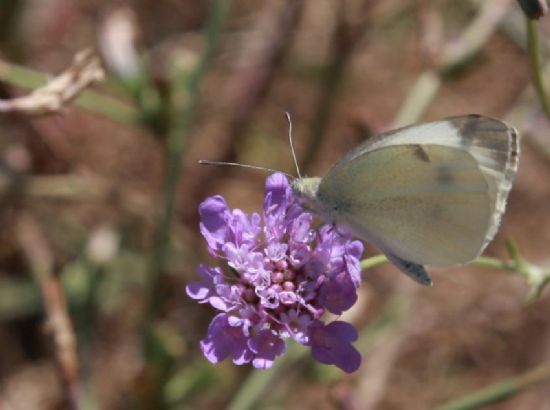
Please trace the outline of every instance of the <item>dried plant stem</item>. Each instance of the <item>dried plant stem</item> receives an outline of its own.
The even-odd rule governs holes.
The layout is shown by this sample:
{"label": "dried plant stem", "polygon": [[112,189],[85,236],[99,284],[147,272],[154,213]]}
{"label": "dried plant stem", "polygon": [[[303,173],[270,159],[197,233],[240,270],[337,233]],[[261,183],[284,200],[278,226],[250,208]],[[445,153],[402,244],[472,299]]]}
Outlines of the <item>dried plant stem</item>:
{"label": "dried plant stem", "polygon": [[[74,100],[74,105],[104,116],[114,121],[129,125],[135,125],[139,123],[140,119],[137,111],[129,105],[121,102],[115,99],[90,90],[85,90]],[[48,82],[48,77],[40,72],[15,64],[0,60],[0,81],[1,81],[29,90],[45,86]]]}
{"label": "dried plant stem", "polygon": [[43,115],[57,113],[74,99],[85,89],[94,83],[104,79],[105,74],[100,64],[99,58],[90,50],[85,50],[77,53],[71,66],[58,76],[50,80],[43,86],[33,91],[28,95],[6,100],[0,100],[0,113],[17,113],[27,115]]}
{"label": "dried plant stem", "polygon": [[543,365],[543,366],[530,370],[522,375],[511,378],[475,392],[461,398],[437,407],[433,410],[469,410],[476,409],[489,404],[501,401],[537,384],[550,380],[550,365]]}
{"label": "dried plant stem", "polygon": [[79,408],[77,396],[78,390],[78,364],[76,348],[76,339],[71,321],[69,317],[65,293],[60,280],[53,272],[53,258],[52,253],[37,221],[31,215],[23,214],[18,221],[17,232],[17,239],[28,261],[35,280],[40,287],[44,306],[46,311],[47,323],[46,329],[51,335],[55,351],[55,355],[65,393],[65,401],[68,408],[75,410]]}
{"label": "dried plant stem", "polygon": [[492,2],[483,2],[482,7],[473,21],[461,34],[458,38],[440,51],[440,56],[436,57],[437,65],[434,69],[430,69],[421,73],[407,95],[392,125],[394,127],[399,127],[419,121],[429,108],[439,93],[446,73],[465,63],[483,47],[505,17],[507,11],[511,4],[510,0],[499,0]]}
{"label": "dried plant stem", "polygon": [[550,99],[547,90],[544,78],[544,72],[540,50],[541,48],[536,23],[537,22],[526,17],[527,35],[527,44],[531,67],[533,85],[544,112],[550,121]]}

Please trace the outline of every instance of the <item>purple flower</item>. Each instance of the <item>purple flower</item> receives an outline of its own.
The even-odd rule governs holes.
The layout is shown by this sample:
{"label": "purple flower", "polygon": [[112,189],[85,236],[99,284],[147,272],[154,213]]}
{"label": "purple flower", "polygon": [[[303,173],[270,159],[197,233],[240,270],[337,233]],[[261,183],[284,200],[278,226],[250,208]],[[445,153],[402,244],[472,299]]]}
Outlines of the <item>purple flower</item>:
{"label": "purple flower", "polygon": [[327,325],[317,321],[309,327],[310,337],[310,342],[313,357],[318,361],[325,364],[333,364],[339,367],[343,370],[349,373],[353,372],[358,369],[361,361],[361,357],[359,353],[350,343],[358,339],[358,335],[356,330],[351,324],[341,321],[335,321]]}
{"label": "purple flower", "polygon": [[355,371],[360,364],[361,356],[351,343],[357,339],[357,333],[351,324],[342,321],[324,322],[322,317],[326,311],[339,315],[351,307],[357,299],[357,289],[360,283],[360,258],[363,251],[363,243],[351,239],[350,235],[330,225],[312,226],[313,216],[303,208],[293,194],[288,179],[280,172],[267,177],[263,215],[256,214],[248,215],[240,210],[231,210],[221,195],[208,198],[198,207],[201,217],[200,230],[206,240],[209,252],[227,263],[227,269],[199,265],[198,272],[203,280],[187,285],[187,295],[200,303],[208,303],[219,312],[211,322],[206,338],[201,341],[200,346],[206,358],[214,364],[229,358],[238,365],[251,363],[255,368],[269,368],[285,351],[286,340],[291,339],[311,349],[314,358],[321,363],[335,365],[347,372]]}

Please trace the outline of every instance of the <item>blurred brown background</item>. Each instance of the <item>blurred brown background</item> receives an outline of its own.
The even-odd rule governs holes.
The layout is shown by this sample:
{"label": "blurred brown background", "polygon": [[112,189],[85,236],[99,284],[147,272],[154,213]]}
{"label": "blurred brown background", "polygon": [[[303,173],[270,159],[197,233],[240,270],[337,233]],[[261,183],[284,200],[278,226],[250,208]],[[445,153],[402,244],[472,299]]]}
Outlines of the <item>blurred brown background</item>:
{"label": "blurred brown background", "polygon": [[[291,112],[298,159],[304,173],[320,176],[337,158],[370,135],[404,124],[475,112],[504,119],[517,127],[523,139],[520,167],[501,230],[485,254],[507,260],[505,238],[514,238],[522,256],[538,266],[550,266],[550,127],[531,86],[524,17],[517,3],[510,0],[463,1],[445,0],[342,0],[192,1],[2,0],[0,7],[0,97],[5,100],[27,94],[39,72],[54,76],[67,68],[78,51],[92,46],[100,54],[108,76],[80,101],[49,116],[0,113],[0,409],[226,409],[428,409],[550,362],[550,298],[547,290],[533,303],[525,303],[530,287],[520,275],[472,266],[432,271],[436,286],[423,289],[401,277],[391,265],[365,271],[360,301],[349,317],[362,331],[358,347],[364,355],[362,368],[352,376],[313,363],[300,346],[284,366],[261,372],[224,363],[213,367],[197,347],[214,312],[187,299],[184,285],[196,278],[195,265],[209,260],[198,227],[197,205],[208,195],[223,194],[231,206],[250,211],[261,210],[264,174],[250,170],[198,166],[197,159],[223,160],[259,165],[293,173],[284,111]],[[151,273],[167,175],[166,164],[178,162],[163,148],[171,138],[182,138],[174,217],[169,226],[166,263]],[[541,383],[487,409],[550,409],[549,383]],[[145,323],[153,329],[162,348],[162,361],[152,360],[142,348]],[[548,17],[538,22],[543,53],[550,49]],[[215,43],[206,28],[221,30],[211,58],[204,58],[204,49]],[[367,245],[366,257],[377,252]],[[212,13],[219,13],[219,21],[212,23]],[[109,105],[96,96],[108,96]]]}

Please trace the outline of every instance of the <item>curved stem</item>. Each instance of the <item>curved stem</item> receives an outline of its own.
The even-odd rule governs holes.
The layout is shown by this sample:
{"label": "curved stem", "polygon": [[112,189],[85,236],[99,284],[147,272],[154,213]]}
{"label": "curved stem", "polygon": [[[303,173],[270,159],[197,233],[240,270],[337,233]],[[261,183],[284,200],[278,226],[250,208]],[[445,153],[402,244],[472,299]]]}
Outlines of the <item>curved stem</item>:
{"label": "curved stem", "polygon": [[541,53],[540,52],[540,42],[536,24],[537,23],[533,20],[526,18],[527,31],[528,51],[530,60],[532,79],[533,85],[536,91],[538,98],[547,117],[550,119],[550,100],[547,92],[543,74]]}
{"label": "curved stem", "polygon": [[550,379],[550,366],[549,364],[530,370],[519,376],[513,377],[485,388],[476,391],[463,397],[437,407],[433,410],[468,410],[480,408],[482,406],[500,401],[514,395],[527,388]]}

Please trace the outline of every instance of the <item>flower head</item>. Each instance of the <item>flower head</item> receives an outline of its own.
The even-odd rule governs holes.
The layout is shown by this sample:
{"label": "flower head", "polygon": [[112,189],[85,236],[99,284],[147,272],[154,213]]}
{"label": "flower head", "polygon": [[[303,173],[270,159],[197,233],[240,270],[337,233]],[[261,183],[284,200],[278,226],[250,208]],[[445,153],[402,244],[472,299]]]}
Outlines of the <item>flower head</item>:
{"label": "flower head", "polygon": [[229,357],[237,365],[250,363],[257,368],[270,368],[277,357],[285,353],[285,340],[291,339],[311,348],[313,357],[321,363],[333,364],[348,372],[356,370],[360,364],[361,356],[351,344],[358,336],[352,325],[341,321],[323,322],[323,313],[328,312],[339,315],[355,303],[360,279],[359,259],[363,251],[363,244],[329,225],[312,226],[313,215],[304,210],[293,194],[289,181],[282,173],[276,173],[267,178],[263,214],[248,215],[237,209],[231,210],[221,195],[208,198],[198,206],[201,218],[200,231],[206,240],[209,252],[227,263],[227,269],[199,265],[198,271],[202,281],[190,283],[186,288],[188,296],[202,303],[208,303],[219,312],[211,322],[207,335],[200,345],[205,357],[213,363],[218,363]]}

